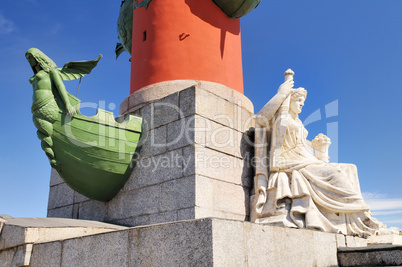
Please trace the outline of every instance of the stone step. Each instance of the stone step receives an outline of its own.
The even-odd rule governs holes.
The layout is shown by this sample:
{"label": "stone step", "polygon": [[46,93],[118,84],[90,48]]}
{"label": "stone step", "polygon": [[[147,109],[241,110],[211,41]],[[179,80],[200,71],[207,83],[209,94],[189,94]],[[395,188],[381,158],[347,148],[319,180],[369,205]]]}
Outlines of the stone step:
{"label": "stone step", "polygon": [[398,245],[372,245],[374,246],[362,247],[344,247],[338,248],[338,262],[339,266],[402,266],[402,246]]}

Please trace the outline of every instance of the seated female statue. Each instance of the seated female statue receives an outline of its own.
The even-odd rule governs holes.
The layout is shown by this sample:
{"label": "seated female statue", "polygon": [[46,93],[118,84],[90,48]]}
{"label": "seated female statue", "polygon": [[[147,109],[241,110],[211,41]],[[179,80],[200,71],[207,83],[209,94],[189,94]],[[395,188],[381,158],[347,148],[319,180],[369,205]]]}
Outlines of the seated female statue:
{"label": "seated female statue", "polygon": [[[372,217],[368,206],[364,201],[360,189],[356,166],[352,164],[334,164],[328,163],[328,158],[317,152],[323,147],[327,149],[330,143],[329,138],[321,134],[311,142],[307,140],[308,133],[298,116],[301,112],[308,92],[304,88],[293,89],[293,76],[280,87],[277,95],[257,114],[256,133],[256,161],[255,194],[251,199],[251,222],[277,224],[290,227],[315,229],[327,232],[355,235],[363,237],[378,234],[385,234],[389,232],[384,224]],[[273,151],[278,141],[280,145],[277,156]],[[285,126],[282,137],[279,128]],[[271,151],[268,153],[268,145]]]}

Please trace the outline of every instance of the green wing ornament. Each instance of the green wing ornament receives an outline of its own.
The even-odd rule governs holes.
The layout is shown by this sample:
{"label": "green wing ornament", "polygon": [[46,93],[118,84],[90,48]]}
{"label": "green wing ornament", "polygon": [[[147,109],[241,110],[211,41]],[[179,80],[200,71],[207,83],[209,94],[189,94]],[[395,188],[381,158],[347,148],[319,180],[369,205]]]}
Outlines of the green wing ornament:
{"label": "green wing ornament", "polygon": [[74,190],[92,199],[103,201],[108,201],[114,197],[123,186],[134,168],[140,147],[139,142],[142,130],[142,119],[138,117],[129,115],[124,118],[120,118],[121,123],[116,122],[112,113],[98,108],[96,116],[90,117],[82,115],[79,110],[80,100],[67,92],[63,82],[80,78],[90,73],[95,68],[102,56],[90,61],[67,62],[62,68],[58,68],[52,60],[37,48],[30,48],[25,55],[34,73],[33,77],[29,79],[33,89],[33,101],[31,110],[33,115],[33,122],[37,129],[37,134],[42,147],[50,161],[50,165],[58,172],[63,180]]}
{"label": "green wing ornament", "polygon": [[59,73],[63,80],[69,81],[83,77],[86,75],[91,73],[92,69],[96,67],[99,61],[102,57],[101,53],[97,59],[92,60],[88,61],[83,61],[69,62],[64,65],[62,69],[58,68]]}

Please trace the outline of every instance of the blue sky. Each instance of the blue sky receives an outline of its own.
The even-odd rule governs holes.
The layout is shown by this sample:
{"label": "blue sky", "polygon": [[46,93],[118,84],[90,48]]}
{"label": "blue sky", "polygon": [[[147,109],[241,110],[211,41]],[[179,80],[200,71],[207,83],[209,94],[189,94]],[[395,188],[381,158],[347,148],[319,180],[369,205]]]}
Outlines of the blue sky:
{"label": "blue sky", "polygon": [[[260,6],[242,20],[242,42],[245,95],[253,101],[256,113],[272,97],[283,80],[283,73],[289,67],[295,71],[295,86],[308,89],[308,97],[300,117],[305,121],[310,140],[320,132],[327,133],[333,142],[330,148],[331,159],[356,164],[359,170],[361,188],[376,217],[390,226],[402,227],[402,176],[398,166],[402,166],[401,115],[402,86],[399,80],[402,70],[402,1],[388,0],[345,1],[313,0],[304,1],[296,0],[262,0]],[[121,1],[77,1],[22,0],[18,1],[1,1],[0,6],[1,99],[0,137],[2,141],[0,159],[0,214],[8,214],[15,217],[46,217],[50,167],[37,139],[30,112],[32,89],[28,80],[33,74],[23,54],[31,47],[36,47],[47,53],[60,67],[67,61],[95,59],[100,52],[104,56],[92,74],[83,78],[79,96],[83,102],[104,103],[107,109],[118,113],[118,106],[129,93],[130,66],[128,53],[115,60],[114,49],[117,40],[116,23]],[[77,81],[66,82],[67,89],[75,95],[78,85]],[[82,110],[87,115],[95,114],[95,110]]]}

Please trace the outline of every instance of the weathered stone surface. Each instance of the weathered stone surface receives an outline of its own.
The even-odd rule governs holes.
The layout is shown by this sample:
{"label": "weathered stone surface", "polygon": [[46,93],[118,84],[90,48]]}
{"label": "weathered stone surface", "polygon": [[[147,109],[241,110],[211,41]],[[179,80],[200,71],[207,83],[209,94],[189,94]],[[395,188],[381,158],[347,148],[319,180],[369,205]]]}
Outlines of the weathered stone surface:
{"label": "weathered stone surface", "polygon": [[113,199],[108,203],[108,213],[107,220],[111,221],[116,220],[122,219],[134,216],[138,216],[142,215],[158,213],[159,212],[160,190],[160,185],[156,185],[152,186],[146,187],[140,189],[124,192]]}
{"label": "weathered stone surface", "polygon": [[[110,232],[45,243],[35,243],[32,251],[31,266],[251,266],[337,266],[337,234],[308,230],[296,229],[238,221],[210,218],[196,220],[168,223],[137,227]],[[367,263],[359,259],[360,265],[368,266],[375,261],[378,267],[380,259],[387,263],[397,263],[401,256],[401,248],[392,247],[382,251],[370,250],[377,255],[366,255],[373,258],[372,262]],[[23,253],[18,254],[16,247],[6,250],[0,250],[0,266],[10,266],[10,263],[22,258]],[[361,254],[363,250],[356,251]]]}
{"label": "weathered stone surface", "polygon": [[373,246],[358,248],[338,248],[338,256],[339,266],[402,266],[402,246],[382,245]]}
{"label": "weathered stone surface", "polygon": [[152,185],[160,184],[160,183],[178,178],[183,177],[184,164],[186,160],[183,156],[182,149],[178,149],[171,151],[152,157],[140,157],[135,168],[132,173],[129,180],[128,180],[123,189],[116,197],[117,197],[125,191],[136,189]]}
{"label": "weathered stone surface", "polygon": [[89,237],[78,238],[66,240],[63,242],[62,253],[62,266],[128,266],[129,264],[127,252],[128,242],[128,231],[120,231],[106,234],[100,234]]}
{"label": "weathered stone surface", "polygon": [[79,193],[75,191],[74,192],[74,203],[75,203],[83,202],[88,200],[90,199],[86,197]]}
{"label": "weathered stone surface", "polygon": [[248,252],[245,246],[246,241],[247,237],[244,233],[244,224],[240,222],[227,221],[223,220],[212,220],[212,232],[213,254],[213,266],[247,266],[248,256]]}
{"label": "weathered stone surface", "polygon": [[167,127],[168,126],[164,125],[157,128],[150,130],[146,135],[143,140],[143,145],[141,149],[141,154],[140,152],[141,157],[149,157],[160,154],[166,152],[167,148]]}
{"label": "weathered stone surface", "polygon": [[89,220],[101,221],[105,221],[106,218],[107,204],[103,202],[93,200],[89,200],[81,203],[79,205],[78,219]]}
{"label": "weathered stone surface", "polygon": [[183,118],[168,125],[167,145],[169,150],[184,147],[195,143],[200,144],[205,144],[206,134],[206,129],[210,128],[209,124],[209,120],[200,116],[196,115],[191,115],[190,117]]}
{"label": "weathered stone surface", "polygon": [[368,245],[402,245],[402,236],[398,235],[383,235],[381,236],[371,236],[367,241]]}
{"label": "weathered stone surface", "polygon": [[[240,215],[244,218],[248,212],[249,205],[248,190],[239,185],[236,185],[229,183],[213,179],[199,175],[196,175],[196,206],[207,209],[212,210]],[[218,214],[212,214],[205,217],[215,216]],[[224,218],[229,218],[225,216]]]}
{"label": "weathered stone surface", "polygon": [[64,182],[61,178],[60,176],[55,169],[51,168],[51,175],[50,182],[50,186],[58,185],[59,184],[64,183]]}
{"label": "weathered stone surface", "polygon": [[213,260],[212,231],[211,232],[212,222],[210,219],[175,223],[136,228],[130,230],[130,245],[129,250],[132,266],[213,266]]}
{"label": "weathered stone surface", "polygon": [[144,109],[150,108],[150,113],[150,117],[148,121],[146,121],[149,129],[153,129],[177,120],[182,116],[179,106],[178,94],[177,93],[168,96],[145,107]]}
{"label": "weathered stone surface", "polygon": [[336,249],[336,239],[335,234],[325,233],[316,231],[286,228],[264,225],[258,225],[250,223],[244,223],[246,238],[248,266],[337,266]]}
{"label": "weathered stone surface", "polygon": [[194,218],[198,218],[195,215],[195,211],[196,207],[191,207],[193,208],[189,208],[178,210],[177,213],[177,220],[179,221],[186,220],[190,220]]}
{"label": "weathered stone surface", "polygon": [[183,113],[183,116],[185,117],[196,114],[195,104],[194,100],[196,96],[196,90],[197,90],[195,86],[193,86],[179,92],[179,102],[180,108]]}
{"label": "weathered stone surface", "polygon": [[4,249],[5,248],[23,244],[25,243],[25,228],[21,227],[17,225],[11,225],[7,223],[8,224],[5,224],[2,230],[0,237],[0,249]]}
{"label": "weathered stone surface", "polygon": [[62,207],[58,208],[50,209],[47,211],[47,217],[60,218],[73,218],[73,209],[74,209],[73,205],[69,205],[67,206]]}
{"label": "weathered stone surface", "polygon": [[74,196],[74,192],[67,184],[63,183],[50,187],[49,194],[48,209],[52,209],[61,207],[73,204]]}
{"label": "weathered stone surface", "polygon": [[[61,243],[52,241],[86,236],[101,233],[125,229],[125,227],[97,222],[90,221],[54,218],[16,218],[8,217],[0,233],[0,266],[60,266],[61,252]],[[33,251],[33,244],[38,244],[45,242],[51,242],[35,246],[35,254]],[[34,254],[31,263],[31,256],[33,252]]]}
{"label": "weathered stone surface", "polygon": [[196,205],[195,197],[195,193],[196,181],[194,176],[190,176],[171,181],[161,184],[161,190],[159,206],[159,211],[163,212],[182,209],[184,208],[188,208],[192,207]]}
{"label": "weathered stone surface", "polygon": [[345,236],[346,240],[346,247],[366,247],[368,243],[368,240],[364,238],[361,238],[353,236]]}
{"label": "weathered stone surface", "polygon": [[61,266],[62,244],[62,242],[48,242],[50,243],[46,243],[36,244],[33,248],[31,262],[31,266]]}
{"label": "weathered stone surface", "polygon": [[183,156],[186,160],[188,166],[184,172],[184,175],[189,176],[187,175],[197,174],[235,184],[249,187],[251,183],[250,177],[242,177],[244,163],[243,159],[211,149],[198,145],[183,147]]}
{"label": "weathered stone surface", "polygon": [[11,262],[10,266],[28,266],[30,262],[31,253],[32,249],[32,244],[28,244],[24,245],[18,246],[17,247],[13,256],[12,262]]}
{"label": "weathered stone surface", "polygon": [[210,129],[207,128],[205,134],[206,137],[205,146],[212,149],[238,157],[241,157],[240,146],[242,138],[243,133],[233,129],[234,128],[227,127],[213,121],[208,121],[207,125]]}
{"label": "weathered stone surface", "polygon": [[45,242],[92,234],[117,230],[125,229],[124,227],[93,221],[78,220],[55,218],[9,218],[5,224],[0,234],[0,249],[17,246],[22,244],[29,243]]}
{"label": "weathered stone surface", "polygon": [[346,247],[346,239],[345,235],[341,234],[336,234],[337,247]]}
{"label": "weathered stone surface", "polygon": [[[210,92],[228,101],[235,103],[252,112],[254,108],[252,102],[242,94],[221,84],[212,82],[191,80],[176,80],[174,81],[170,81],[153,84],[135,92],[125,99],[120,106],[120,114],[125,114],[133,111],[148,103],[153,102],[172,94],[178,92],[183,95],[183,99],[189,95],[191,100],[192,96],[191,93],[195,91],[196,88]],[[184,111],[185,105],[181,103],[180,105]]]}
{"label": "weathered stone surface", "polygon": [[18,248],[16,247],[15,247],[8,249],[4,250],[0,250],[0,266],[12,266],[12,262]]}
{"label": "weathered stone surface", "polygon": [[218,218],[234,220],[243,221],[247,221],[249,217],[244,214],[231,213],[229,212],[223,211],[219,211],[214,209],[210,209],[199,207],[195,207],[194,209],[195,214],[195,218],[207,218],[211,217]]}

